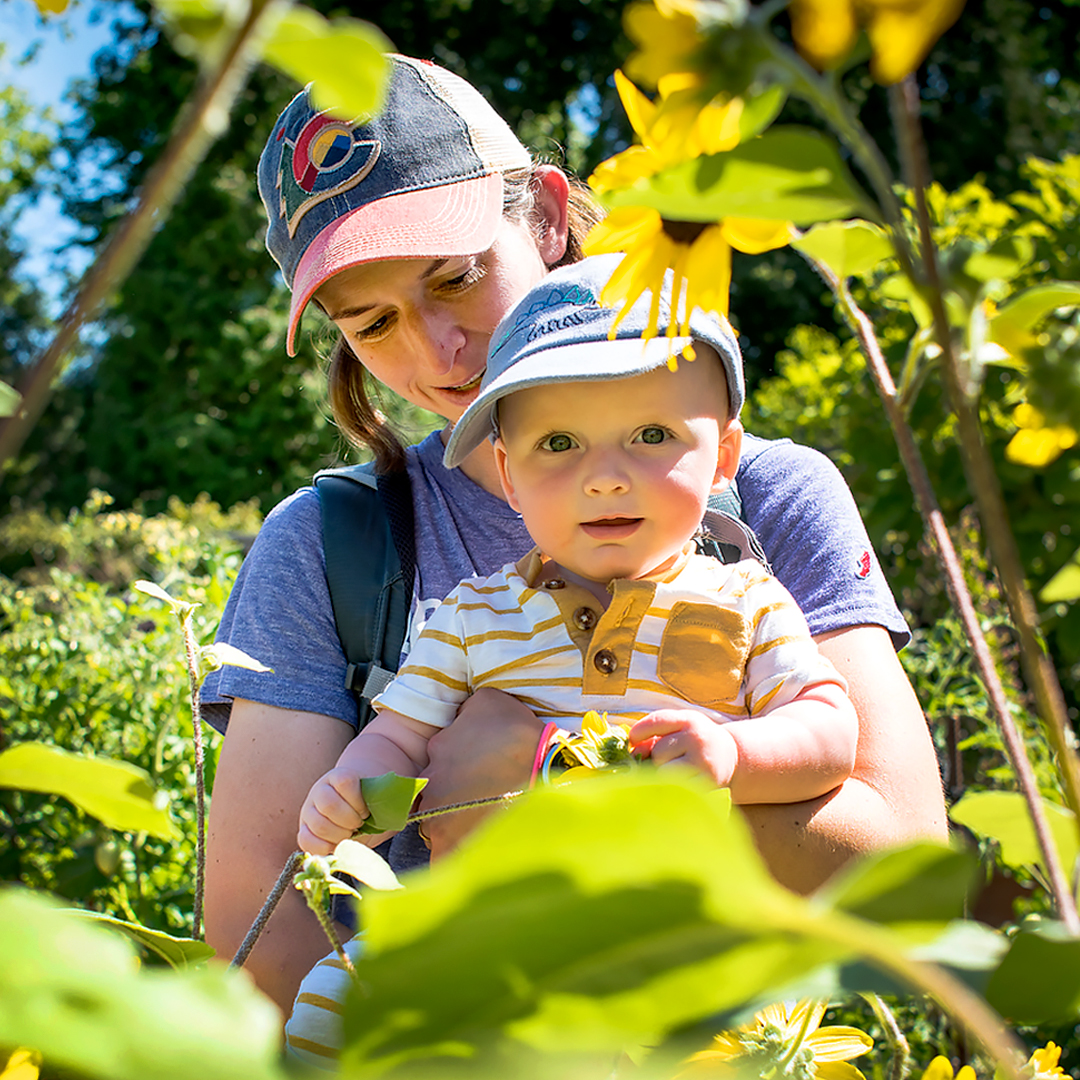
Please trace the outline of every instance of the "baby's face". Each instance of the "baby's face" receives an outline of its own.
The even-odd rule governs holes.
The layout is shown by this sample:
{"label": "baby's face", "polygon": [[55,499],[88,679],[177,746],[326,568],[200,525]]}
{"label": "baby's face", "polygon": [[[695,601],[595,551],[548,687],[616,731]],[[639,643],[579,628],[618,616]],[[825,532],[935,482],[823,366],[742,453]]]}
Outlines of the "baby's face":
{"label": "baby's face", "polygon": [[676,373],[663,367],[643,375],[618,380],[559,384],[525,389],[504,398],[499,407],[501,434],[495,448],[504,491],[542,551],[569,572],[596,581],[642,577],[669,568],[700,524],[710,492],[726,486],[737,469],[742,429],[738,421],[729,421],[725,379],[718,359],[709,348],[697,344],[698,360],[680,360]]}

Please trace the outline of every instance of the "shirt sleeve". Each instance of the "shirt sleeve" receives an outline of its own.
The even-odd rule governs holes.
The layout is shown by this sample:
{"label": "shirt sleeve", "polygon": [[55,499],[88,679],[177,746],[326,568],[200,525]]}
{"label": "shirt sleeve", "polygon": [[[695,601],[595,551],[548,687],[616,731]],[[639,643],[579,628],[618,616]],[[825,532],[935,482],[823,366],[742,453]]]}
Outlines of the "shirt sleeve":
{"label": "shirt sleeve", "polygon": [[786,440],[766,441],[747,435],[737,480],[746,523],[756,532],[775,575],[791,593],[814,635],[864,624],[880,625],[888,630],[897,649],[911,639],[907,625],[894,600],[852,496],[840,472],[824,454]]}
{"label": "shirt sleeve", "polygon": [[318,495],[314,488],[304,488],[282,502],[268,515],[240,571],[223,613],[216,640],[233,645],[274,670],[268,674],[227,666],[209,675],[202,688],[203,718],[219,731],[225,731],[233,698],[241,698],[281,708],[323,714],[358,726],[355,696],[345,686],[346,660],[336,631],[326,574]]}
{"label": "shirt sleeve", "polygon": [[465,644],[466,637],[458,605],[460,591],[456,588],[434,611],[409,654],[407,662],[386,689],[371,702],[376,710],[390,709],[411,719],[437,727],[447,727],[472,691],[468,656]]}
{"label": "shirt sleeve", "polygon": [[836,683],[846,694],[848,685],[829,660],[821,654],[811,636],[805,619],[790,595],[777,579],[756,569],[749,573],[743,600],[748,606],[747,614],[753,625],[752,640],[744,677],[745,699],[749,715],[753,717],[791,702],[808,686],[829,682]]}

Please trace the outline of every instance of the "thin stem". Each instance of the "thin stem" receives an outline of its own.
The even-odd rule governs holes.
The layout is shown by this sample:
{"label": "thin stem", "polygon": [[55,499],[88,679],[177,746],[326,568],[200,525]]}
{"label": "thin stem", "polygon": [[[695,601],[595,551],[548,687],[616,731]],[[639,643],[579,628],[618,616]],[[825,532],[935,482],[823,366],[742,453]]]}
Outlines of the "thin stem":
{"label": "thin stem", "polygon": [[357,976],[356,970],[342,943],[338,939],[333,927],[331,920],[322,903],[307,889],[302,889],[304,895],[310,909],[315,915],[334,951],[351,977],[355,980]]}
{"label": "thin stem", "polygon": [[1052,885],[1051,894],[1061,917],[1072,933],[1080,933],[1075,902],[1068,888],[1024,742],[1014,722],[1000,677],[987,643],[956,552],[935,495],[926,467],[899,402],[896,389],[869,317],[857,305],[844,284],[826,265],[811,260],[838,300],[846,320],[857,337],[886,412],[918,508],[928,530],[953,605],[962,622],[1020,788],[1028,806],[1039,847]]}
{"label": "thin stem", "polygon": [[281,9],[278,0],[252,0],[248,14],[222,50],[221,59],[209,70],[179,116],[168,144],[145,178],[137,205],[121,222],[83,278],[78,293],[62,317],[55,337],[17,387],[22,399],[15,415],[0,421],[0,479],[20,451],[26,439],[43,412],[51,392],[53,378],[62,367],[83,325],[94,317],[103,303],[122,286],[148,245],[156,228],[180,195],[187,180],[219,134],[253,62],[254,46],[271,14]]}
{"label": "thin stem", "polygon": [[241,968],[253,949],[277,905],[294,878],[304,858],[304,852],[297,850],[289,857],[276,882],[230,964],[231,968]]}
{"label": "thin stem", "polygon": [[[960,448],[966,474],[980,512],[980,518],[1018,636],[1021,661],[1028,682],[1034,691],[1038,712],[1055,753],[1067,803],[1074,812],[1080,830],[1080,760],[1076,755],[1061,687],[1038,630],[1035,601],[1025,583],[1024,572],[998,477],[984,442],[978,414],[978,379],[970,372],[963,371],[952,340],[925,195],[929,179],[929,170],[919,114],[917,85],[910,76],[891,91],[902,151],[910,172],[916,205],[928,294],[938,344],[941,348],[944,383],[956,417]],[[1063,874],[1054,889],[1070,896],[1071,919],[1063,909],[1063,916],[1073,934],[1080,934],[1080,927]],[[1060,874],[1057,864],[1047,869]]]}
{"label": "thin stem", "polygon": [[451,804],[425,811],[419,811],[408,814],[407,823],[413,823],[461,811],[468,810],[490,805],[511,802],[526,793],[519,790],[495,796]]}
{"label": "thin stem", "polygon": [[869,1003],[882,1027],[891,1051],[888,1080],[905,1080],[910,1070],[911,1055],[910,1046],[892,1011],[878,994],[864,992],[861,996]]}
{"label": "thin stem", "polygon": [[183,636],[188,673],[195,756],[196,805],[197,817],[196,852],[196,868],[193,913],[193,937],[197,940],[202,940],[202,919],[205,873],[205,812],[204,749],[201,722],[199,663],[195,638],[191,623],[193,607],[176,608]]}

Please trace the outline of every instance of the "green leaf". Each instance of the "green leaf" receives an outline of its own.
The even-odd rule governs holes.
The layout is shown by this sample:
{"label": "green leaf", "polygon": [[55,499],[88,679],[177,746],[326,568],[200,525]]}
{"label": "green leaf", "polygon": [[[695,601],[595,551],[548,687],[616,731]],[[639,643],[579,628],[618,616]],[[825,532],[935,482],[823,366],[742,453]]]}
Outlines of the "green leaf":
{"label": "green leaf", "polygon": [[1069,938],[1061,925],[1051,924],[1044,928],[1018,933],[1000,966],[989,980],[986,996],[989,1003],[1008,1020],[1018,1024],[1033,1024],[1063,1020],[1074,1021],[1080,1011],[1080,940]]}
{"label": "green leaf", "polygon": [[146,580],[138,580],[133,583],[132,587],[137,591],[153,597],[166,603],[171,607],[176,608],[178,604],[183,603],[174,598],[166,591],[154,582]]}
{"label": "green leaf", "polygon": [[639,205],[653,207],[670,220],[717,221],[729,217],[791,221],[800,226],[852,215],[875,217],[874,207],[852,179],[832,139],[800,127],[773,128],[733,150],[688,161],[605,196],[610,206]]}
{"label": "green leaf", "polygon": [[329,21],[311,9],[303,6],[292,8],[282,17],[265,48],[264,59],[302,84],[313,82],[312,99],[317,108],[329,111],[343,119],[367,117],[377,112],[381,105],[388,68],[384,53],[392,49],[391,43],[371,24],[354,19],[345,18]]}
{"label": "green leaf", "polygon": [[72,909],[68,912],[74,916],[117,929],[136,942],[161,957],[175,970],[183,970],[202,965],[217,953],[204,942],[188,938],[180,938],[135,923],[129,922],[96,912]]}
{"label": "green leaf", "polygon": [[842,281],[852,276],[864,274],[893,254],[892,243],[883,229],[866,221],[855,220],[829,222],[816,225],[791,245],[815,261],[824,264]]}
{"label": "green leaf", "polygon": [[1024,349],[1036,343],[1031,333],[1040,322],[1058,308],[1080,305],[1080,284],[1068,282],[1049,282],[1031,288],[1013,297],[997,311],[989,321],[987,338],[1001,346],[1013,356],[1020,357]]}
{"label": "green leaf", "polygon": [[344,840],[338,844],[330,858],[330,866],[334,873],[345,873],[373,889],[380,890],[390,890],[403,888],[401,884],[388,863],[376,852],[361,843],[351,840]]}
{"label": "green leaf", "polygon": [[986,250],[974,253],[963,263],[963,271],[977,281],[985,283],[993,280],[1004,281],[1012,280],[1033,259],[1034,245],[1028,237],[1005,236]]}
{"label": "green leaf", "polygon": [[1069,562],[1058,571],[1043,588],[1039,594],[1039,599],[1044,603],[1071,602],[1080,597],[1080,548]]}
{"label": "green leaf", "polygon": [[778,83],[774,83],[762,93],[750,98],[744,98],[744,106],[739,118],[739,141],[744,144],[756,136],[771,124],[779,114],[787,98],[787,88]]}
{"label": "green leaf", "polygon": [[427,779],[402,777],[391,772],[381,776],[361,779],[361,794],[370,812],[369,816],[359,831],[363,834],[400,831],[405,825],[409,814],[417,796],[427,784]]}
{"label": "green leaf", "polygon": [[144,831],[163,838],[175,838],[179,835],[165,808],[157,804],[162,795],[155,795],[149,776],[144,770],[123,762],[80,755],[43,743],[25,742],[0,753],[0,786],[62,795],[111,828],[123,831]]}
{"label": "green leaf", "polygon": [[944,923],[961,916],[977,870],[977,861],[971,853],[932,842],[921,842],[900,848],[871,854],[846,867],[815,894],[815,900],[875,922],[901,924]]}
{"label": "green leaf", "polygon": [[7,417],[16,415],[21,400],[21,395],[13,388],[0,380],[0,417]]}
{"label": "green leaf", "polygon": [[248,976],[217,965],[181,972],[160,968],[140,968],[131,942],[55,906],[52,902],[22,889],[0,890],[0,1046],[34,1046],[56,1072],[73,1071],[92,1080],[186,1080],[197,1076],[222,1080],[285,1080],[277,1061],[280,1018],[276,1008],[255,990]]}
{"label": "green leaf", "polygon": [[[968,828],[978,836],[995,840],[999,843],[1002,861],[1009,867],[1041,866],[1045,868],[1025,799],[1020,792],[982,791],[965,794],[951,809],[950,816],[953,821]],[[1069,809],[1042,798],[1042,804],[1056,849],[1066,875],[1070,876],[1080,850],[1075,817]]]}
{"label": "green leaf", "polygon": [[223,666],[234,666],[257,672],[266,673],[273,672],[272,668],[268,667],[236,647],[224,642],[218,642],[201,647],[200,654],[206,661],[211,669],[215,670]]}

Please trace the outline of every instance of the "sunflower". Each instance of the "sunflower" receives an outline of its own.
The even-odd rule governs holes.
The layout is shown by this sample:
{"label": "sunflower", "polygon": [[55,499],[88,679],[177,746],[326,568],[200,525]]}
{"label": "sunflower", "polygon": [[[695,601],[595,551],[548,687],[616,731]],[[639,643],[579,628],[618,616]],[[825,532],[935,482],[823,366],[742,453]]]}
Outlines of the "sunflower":
{"label": "sunflower", "polygon": [[[584,246],[587,255],[622,252],[626,255],[603,291],[602,302],[625,312],[649,289],[653,295],[653,305],[645,338],[655,337],[659,314],[659,297],[667,268],[674,270],[673,310],[683,310],[682,325],[670,322],[667,336],[685,332],[690,313],[696,307],[728,315],[732,248],[753,255],[786,245],[793,236],[790,222],[730,218],[714,223],[665,220],[656,209],[638,206],[616,208],[589,233]],[[641,142],[601,164],[588,181],[599,194],[626,188],[684,160],[734,149],[740,138],[741,99],[714,100],[701,105],[698,77],[684,73],[660,78],[658,103],[650,100],[620,71],[615,72],[616,85],[627,116]],[[692,348],[683,352],[692,359]]]}
{"label": "sunflower", "polygon": [[872,49],[871,70],[876,81],[887,85],[900,81],[917,68],[938,38],[957,20],[965,0],[791,0],[792,34],[799,52],[820,69],[833,68],[849,54],[856,41],[860,27],[866,29]]}
{"label": "sunflower", "polygon": [[1059,1064],[1062,1048],[1050,1040],[1045,1047],[1035,1050],[1021,1071],[1023,1075],[1031,1080],[1058,1080],[1066,1075]]}
{"label": "sunflower", "polygon": [[796,1004],[780,1003],[770,1005],[755,1015],[753,1023],[715,1036],[712,1049],[699,1052],[688,1059],[689,1068],[683,1075],[688,1077],[738,1075],[746,1068],[746,1075],[767,1075],[771,1069],[792,1080],[864,1080],[862,1072],[848,1063],[849,1059],[862,1055],[873,1047],[872,1038],[856,1028],[844,1026],[819,1027],[827,1006],[824,1001],[803,1000]]}
{"label": "sunflower", "polygon": [[[923,1074],[921,1080],[954,1080],[953,1066],[948,1058],[939,1055],[933,1059]],[[976,1074],[970,1065],[963,1065],[955,1075],[955,1080],[976,1080]]]}

